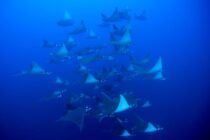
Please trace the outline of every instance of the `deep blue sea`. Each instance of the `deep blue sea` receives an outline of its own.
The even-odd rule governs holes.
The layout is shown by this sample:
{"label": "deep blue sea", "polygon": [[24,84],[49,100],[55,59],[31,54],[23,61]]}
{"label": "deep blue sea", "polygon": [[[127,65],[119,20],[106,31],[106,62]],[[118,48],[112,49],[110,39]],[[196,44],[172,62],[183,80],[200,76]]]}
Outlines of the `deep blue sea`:
{"label": "deep blue sea", "polygon": [[[209,56],[210,48],[210,14],[208,1],[190,0],[1,0],[0,3],[0,67],[0,140],[114,140],[128,139],[135,140],[210,140],[210,117],[209,113],[210,89],[210,61]],[[131,37],[133,43],[129,46],[135,59],[140,59],[149,53],[151,64],[155,63],[161,55],[163,67],[163,73],[166,80],[145,80],[139,77],[118,84],[117,92],[130,91],[136,95],[143,99],[148,99],[153,105],[147,109],[138,109],[138,115],[145,120],[153,122],[159,125],[165,129],[152,133],[144,133],[129,137],[122,137],[105,133],[102,130],[104,125],[89,117],[85,118],[83,131],[80,131],[74,124],[67,122],[60,122],[56,121],[66,112],[66,101],[69,100],[65,97],[48,101],[43,101],[42,98],[50,94],[57,89],[53,82],[57,75],[69,81],[70,86],[65,87],[68,93],[86,92],[85,94],[92,94],[93,90],[81,91],[86,86],[83,83],[74,85],[75,81],[81,80],[81,75],[73,71],[78,67],[78,61],[74,59],[67,60],[67,61],[53,64],[49,62],[50,54],[54,50],[50,48],[43,48],[42,45],[45,39],[51,42],[61,42],[65,40],[71,30],[83,20],[88,29],[94,30],[100,37],[95,40],[88,40],[85,33],[73,36],[79,45],[75,47],[81,49],[85,47],[101,44],[111,47],[109,34],[114,24],[120,27],[126,25],[126,21],[111,23],[111,27],[100,27],[99,24],[102,23],[101,14],[111,15],[115,8],[124,9],[129,9],[132,18],[129,22],[132,29]],[[37,62],[45,69],[53,73],[47,76],[16,76],[17,73],[27,68],[33,62]],[[69,27],[62,27],[57,24],[63,16],[66,10],[70,13],[74,21],[74,25]],[[87,65],[91,70],[91,72],[97,73],[102,65],[109,65],[113,62],[104,62],[98,61]],[[142,21],[135,19],[135,15],[140,13],[145,10],[147,19]],[[122,57],[118,57],[117,64],[128,64],[123,55]]]}

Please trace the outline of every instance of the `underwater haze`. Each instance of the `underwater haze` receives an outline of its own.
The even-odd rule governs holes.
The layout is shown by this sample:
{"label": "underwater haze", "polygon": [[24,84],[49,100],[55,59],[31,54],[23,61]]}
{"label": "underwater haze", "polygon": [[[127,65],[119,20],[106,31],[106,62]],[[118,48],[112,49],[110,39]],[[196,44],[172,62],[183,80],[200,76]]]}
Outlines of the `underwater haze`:
{"label": "underwater haze", "polygon": [[210,126],[209,104],[210,98],[210,73],[209,53],[210,39],[209,5],[208,1],[190,0],[0,0],[0,7],[1,18],[0,27],[0,39],[1,45],[0,68],[0,140],[112,140],[130,139],[135,140],[209,140]]}

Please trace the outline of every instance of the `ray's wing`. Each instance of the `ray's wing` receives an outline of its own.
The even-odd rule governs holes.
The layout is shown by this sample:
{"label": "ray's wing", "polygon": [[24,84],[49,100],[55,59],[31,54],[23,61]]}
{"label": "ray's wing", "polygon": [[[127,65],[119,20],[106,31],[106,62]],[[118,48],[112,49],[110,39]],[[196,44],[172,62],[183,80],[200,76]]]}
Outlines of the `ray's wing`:
{"label": "ray's wing", "polygon": [[66,114],[59,119],[59,121],[64,121],[71,122],[77,125],[81,132],[82,128],[83,130],[84,119],[85,113],[85,109],[83,108],[78,108],[74,110],[69,110]]}

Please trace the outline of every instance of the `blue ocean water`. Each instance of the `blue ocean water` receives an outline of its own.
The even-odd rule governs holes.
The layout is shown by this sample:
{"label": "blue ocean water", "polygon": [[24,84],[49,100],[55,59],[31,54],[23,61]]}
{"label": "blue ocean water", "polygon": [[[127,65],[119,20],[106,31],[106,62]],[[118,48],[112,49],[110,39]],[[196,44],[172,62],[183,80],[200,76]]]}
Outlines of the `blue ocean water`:
{"label": "blue ocean water", "polygon": [[[208,57],[209,53],[209,15],[208,2],[191,0],[126,0],[41,0],[2,0],[0,6],[1,20],[0,25],[1,33],[0,37],[1,47],[0,63],[1,67],[0,73],[1,79],[0,92],[1,96],[0,101],[0,140],[40,140],[49,139],[53,140],[108,139],[129,139],[174,140],[209,140],[208,133],[210,132],[209,123],[208,107],[209,103],[209,61]],[[83,19],[87,26],[95,31],[100,35],[100,39],[96,41],[89,41],[85,39],[85,35],[80,35],[74,38],[79,42],[80,47],[89,45],[89,43],[103,44],[108,42],[110,29],[105,29],[98,26],[101,22],[101,12],[110,15],[117,6],[120,9],[127,8],[131,9],[132,16],[146,10],[148,19],[145,21],[138,21],[133,18],[131,22],[132,30],[132,50],[135,57],[140,58],[146,53],[150,53],[153,64],[160,55],[162,57],[163,65],[163,73],[167,80],[161,81],[144,80],[136,78],[129,82],[123,83],[122,90],[131,90],[144,99],[149,99],[152,103],[152,107],[144,110],[139,109],[139,115],[146,120],[154,122],[162,126],[164,130],[156,133],[148,134],[143,134],[127,138],[118,137],[102,133],[100,124],[90,118],[85,122],[84,129],[81,133],[74,125],[67,123],[60,123],[56,121],[65,113],[66,99],[56,100],[48,102],[39,101],[42,97],[47,95],[55,89],[52,85],[53,78],[30,76],[13,76],[18,72],[22,70],[33,61],[39,62],[42,66],[48,70],[56,73],[72,82],[76,80],[78,75],[72,72],[78,63],[74,60],[58,64],[49,64],[49,57],[50,50],[41,48],[43,39],[47,39],[51,41],[62,41],[70,31],[71,27],[64,28],[57,25],[58,20],[62,17],[65,11],[68,10],[77,24]],[[79,84],[68,89],[70,93],[81,88]],[[92,69],[97,69],[99,64],[91,65]],[[120,63],[124,63],[123,58]]]}

